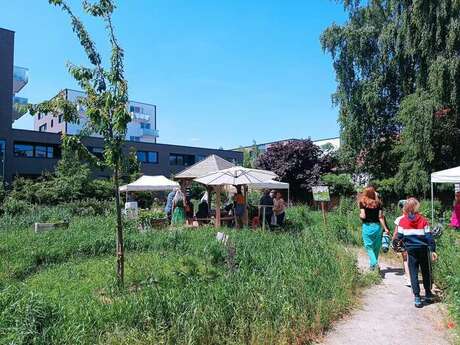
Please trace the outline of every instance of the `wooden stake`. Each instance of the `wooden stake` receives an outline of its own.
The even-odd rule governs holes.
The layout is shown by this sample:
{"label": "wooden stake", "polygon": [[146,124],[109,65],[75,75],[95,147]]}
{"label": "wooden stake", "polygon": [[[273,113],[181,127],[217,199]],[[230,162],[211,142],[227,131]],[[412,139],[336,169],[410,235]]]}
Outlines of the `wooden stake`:
{"label": "wooden stake", "polygon": [[321,206],[323,218],[324,225],[327,225],[327,221],[326,212],[325,202],[323,201],[321,201]]}

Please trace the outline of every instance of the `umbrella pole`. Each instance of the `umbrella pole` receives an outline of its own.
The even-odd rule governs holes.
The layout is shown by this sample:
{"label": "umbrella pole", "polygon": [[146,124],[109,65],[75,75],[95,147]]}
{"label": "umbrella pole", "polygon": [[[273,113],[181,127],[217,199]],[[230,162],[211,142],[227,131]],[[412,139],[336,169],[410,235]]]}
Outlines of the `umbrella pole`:
{"label": "umbrella pole", "polygon": [[432,227],[434,223],[434,185],[432,181],[431,186],[431,206],[432,210],[431,215],[431,219],[432,225],[431,223]]}
{"label": "umbrella pole", "polygon": [[221,189],[220,186],[216,186],[215,188],[216,196],[216,219],[215,226],[216,228],[220,228],[221,226],[221,192],[220,194]]}

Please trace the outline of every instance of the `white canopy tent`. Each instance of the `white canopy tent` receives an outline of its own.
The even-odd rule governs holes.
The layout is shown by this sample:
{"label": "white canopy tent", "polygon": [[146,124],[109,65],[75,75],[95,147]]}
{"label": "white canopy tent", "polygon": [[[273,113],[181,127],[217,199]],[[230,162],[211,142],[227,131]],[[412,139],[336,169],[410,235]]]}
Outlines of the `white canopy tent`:
{"label": "white canopy tent", "polygon": [[266,189],[277,190],[286,189],[288,193],[287,197],[288,205],[290,204],[290,187],[289,183],[285,182],[276,181],[272,180],[268,180],[268,181],[257,183],[253,183],[248,185],[249,189],[253,189],[262,190]]}
{"label": "white canopy tent", "polygon": [[179,183],[176,182],[169,179],[164,176],[160,175],[156,176],[152,176],[144,175],[137,180],[129,184],[120,187],[118,191],[123,192],[149,191],[167,191],[172,190],[179,187]]}
{"label": "white canopy tent", "polygon": [[437,172],[431,174],[431,193],[432,213],[432,224],[434,221],[434,184],[437,183],[460,184],[460,166],[453,168]]}

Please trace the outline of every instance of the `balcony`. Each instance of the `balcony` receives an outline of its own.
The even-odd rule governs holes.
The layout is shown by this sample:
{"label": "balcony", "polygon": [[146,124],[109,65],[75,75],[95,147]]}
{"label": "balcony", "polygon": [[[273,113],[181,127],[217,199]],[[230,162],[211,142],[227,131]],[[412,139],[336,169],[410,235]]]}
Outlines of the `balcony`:
{"label": "balcony", "polygon": [[13,76],[13,93],[15,94],[19,92],[28,82],[28,69],[23,67],[15,66],[14,65]]}
{"label": "balcony", "polygon": [[20,118],[26,113],[27,113],[26,105],[28,104],[28,99],[26,98],[14,96],[13,99],[13,106],[12,121],[15,121]]}
{"label": "balcony", "polygon": [[142,130],[141,128],[142,136],[146,136],[159,137],[159,131],[157,130],[151,129],[147,129],[143,128]]}

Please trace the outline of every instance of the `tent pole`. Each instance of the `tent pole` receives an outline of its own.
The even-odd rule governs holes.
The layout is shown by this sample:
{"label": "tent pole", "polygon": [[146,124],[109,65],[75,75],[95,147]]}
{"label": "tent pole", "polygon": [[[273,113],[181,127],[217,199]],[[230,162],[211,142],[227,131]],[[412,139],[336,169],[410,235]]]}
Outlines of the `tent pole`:
{"label": "tent pole", "polygon": [[431,206],[432,210],[430,211],[432,211],[431,218],[432,225],[433,227],[434,221],[434,185],[432,181],[431,184]]}
{"label": "tent pole", "polygon": [[216,211],[215,226],[216,228],[220,228],[221,226],[221,208],[220,210],[221,204],[221,188],[220,186],[216,186],[215,188],[216,196]]}

